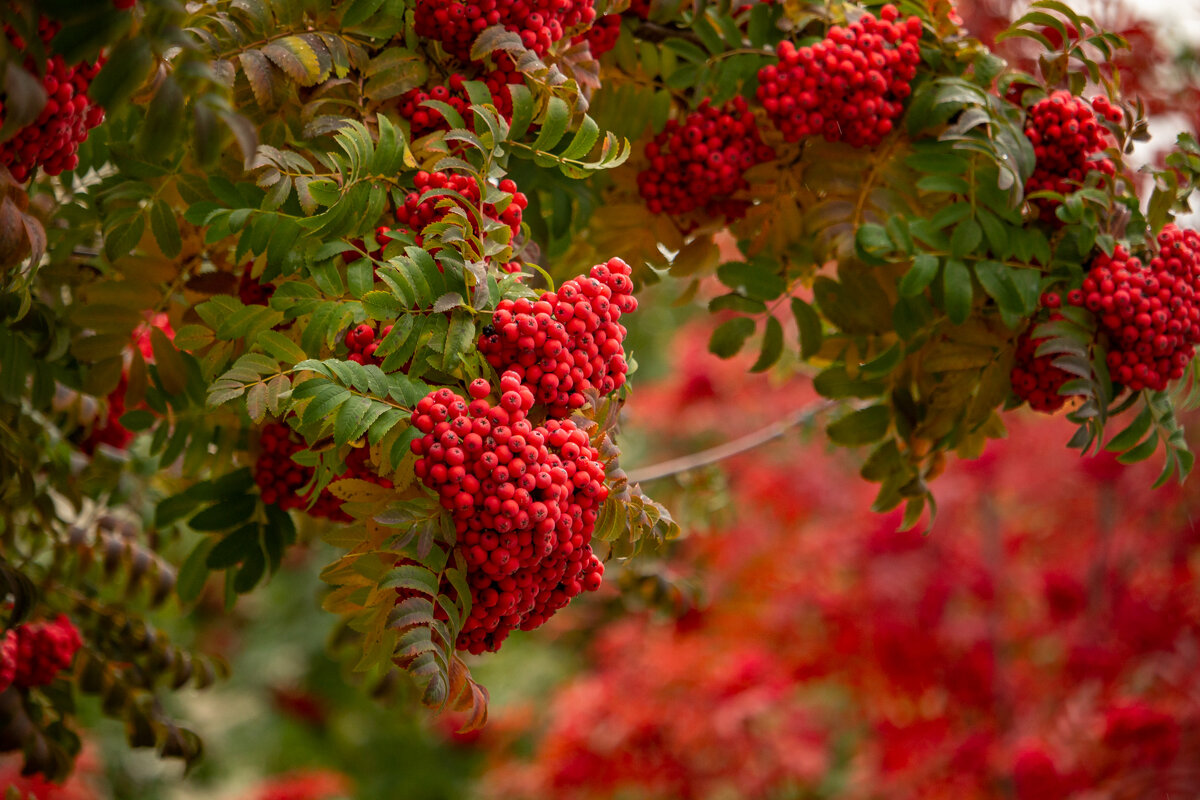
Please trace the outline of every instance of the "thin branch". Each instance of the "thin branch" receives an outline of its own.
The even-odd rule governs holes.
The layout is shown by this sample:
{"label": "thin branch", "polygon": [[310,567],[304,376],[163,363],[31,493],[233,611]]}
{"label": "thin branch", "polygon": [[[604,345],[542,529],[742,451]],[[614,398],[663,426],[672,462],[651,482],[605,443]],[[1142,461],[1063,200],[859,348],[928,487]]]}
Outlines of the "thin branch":
{"label": "thin branch", "polygon": [[786,417],[758,430],[718,446],[631,471],[627,475],[630,484],[644,483],[695,470],[724,460],[760,446],[781,437],[792,428],[807,424],[834,405],[833,401],[821,401],[797,410]]}

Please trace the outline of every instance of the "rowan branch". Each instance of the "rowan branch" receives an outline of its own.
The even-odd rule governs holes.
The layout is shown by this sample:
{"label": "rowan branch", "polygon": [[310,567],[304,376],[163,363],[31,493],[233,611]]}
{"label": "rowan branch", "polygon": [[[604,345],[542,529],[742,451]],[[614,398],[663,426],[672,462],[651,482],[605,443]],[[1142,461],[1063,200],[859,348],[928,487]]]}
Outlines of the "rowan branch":
{"label": "rowan branch", "polygon": [[808,424],[821,414],[836,405],[827,399],[796,410],[786,417],[760,429],[721,445],[630,471],[627,479],[631,485],[653,481],[695,470],[721,461],[758,447],[779,438],[793,428]]}

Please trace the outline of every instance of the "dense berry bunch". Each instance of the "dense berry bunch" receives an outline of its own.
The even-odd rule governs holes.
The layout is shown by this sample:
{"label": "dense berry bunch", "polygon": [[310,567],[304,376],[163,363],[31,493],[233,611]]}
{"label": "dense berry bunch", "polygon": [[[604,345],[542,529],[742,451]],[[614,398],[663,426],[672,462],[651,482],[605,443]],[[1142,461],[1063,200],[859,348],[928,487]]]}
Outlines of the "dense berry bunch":
{"label": "dense berry bunch", "polygon": [[743,215],[747,204],[733,200],[733,194],[749,187],[743,173],[754,165],[775,158],[773,150],[762,142],[756,121],[743,98],[737,97],[720,107],[712,107],[706,99],[682,121],[670,119],[665,129],[646,145],[645,153],[651,165],[637,175],[639,192],[652,213],[684,214],[703,208],[708,215],[723,214],[729,221]]}
{"label": "dense berry bunch", "polygon": [[501,300],[479,343],[479,350],[498,371],[512,370],[552,417],[563,417],[585,404],[584,392],[592,387],[607,395],[624,385],[627,368],[623,346],[626,328],[618,322],[621,315],[637,309],[629,265],[615,257],[605,264],[593,266],[588,277],[581,276],[564,282],[556,292],[544,292],[539,299]]}
{"label": "dense berry bunch", "polygon": [[[46,62],[41,84],[48,99],[37,119],[17,132],[12,138],[0,144],[0,163],[9,168],[15,180],[23,183],[37,167],[52,176],[75,168],[79,162],[76,153],[79,144],[87,138],[88,132],[103,120],[103,110],[90,102],[86,92],[92,80],[99,71],[102,62],[78,64],[69,67],[60,55],[53,55]],[[57,32],[59,24],[43,17],[39,22],[39,37],[47,44]],[[9,29],[5,33],[17,51],[25,49],[24,41]],[[24,67],[32,73],[40,72],[28,58]],[[0,121],[4,116],[4,105],[0,101]]]}
{"label": "dense berry bunch", "polygon": [[[1097,170],[1109,176],[1114,175],[1114,164],[1108,159],[1093,160],[1093,156],[1105,148],[1105,129],[1098,121],[1092,108],[1082,99],[1061,90],[1054,92],[1031,107],[1025,132],[1034,147],[1036,166],[1026,185],[1026,192],[1046,191],[1069,193],[1079,186],[1090,171]],[[1123,111],[1111,105],[1106,97],[1102,95],[1093,100],[1093,107],[1111,121],[1120,121]],[[1057,202],[1042,198],[1036,202],[1043,220],[1049,222],[1055,219],[1054,212]]]}
{"label": "dense berry bunch", "polygon": [[1163,390],[1168,382],[1182,376],[1200,341],[1200,234],[1168,224],[1158,236],[1159,254],[1146,264],[1118,246],[1111,257],[1103,254],[1096,257],[1081,289],[1070,292],[1067,299],[1072,305],[1085,307],[1096,315],[1101,328],[1109,334],[1108,367],[1113,380],[1135,391],[1143,389]]}
{"label": "dense berry bunch", "polygon": [[10,677],[9,683],[24,688],[48,685],[53,682],[58,673],[70,666],[75,654],[82,645],[82,640],[76,628],[64,614],[53,621],[23,624],[8,632],[0,646],[0,689],[5,688],[5,676]]}
{"label": "dense berry bunch", "polygon": [[572,39],[573,43],[587,42],[592,56],[598,58],[614,48],[620,36],[620,14],[608,14],[598,18],[592,27]]}
{"label": "dense berry bunch", "polygon": [[363,323],[348,330],[345,338],[345,342],[349,350],[348,360],[361,364],[373,364],[377,366],[382,363],[382,359],[374,355],[380,341],[390,333],[392,326],[387,324],[377,331],[374,325]]}
{"label": "dense berry bunch", "polygon": [[833,26],[824,41],[798,48],[786,40],[778,48],[779,62],[760,69],[757,96],[772,120],[790,142],[818,134],[830,141],[843,141],[857,147],[875,146],[891,131],[902,110],[903,101],[911,92],[910,86],[920,59],[918,43],[922,32],[921,20],[914,15],[901,23],[897,9],[889,4],[882,7],[879,20],[869,13],[847,27]]}
{"label": "dense berry bunch", "polygon": [[439,40],[447,52],[463,61],[469,61],[471,48],[478,35],[487,27],[498,24],[520,36],[525,47],[543,56],[551,45],[561,39],[573,28],[590,26],[596,17],[593,0],[418,0],[414,13],[417,35]]}
{"label": "dense berry bunch", "polygon": [[471,588],[472,609],[455,644],[457,648],[475,653],[498,649],[511,630],[537,628],[581,591],[598,589],[604,569],[589,546],[600,506],[607,497],[603,466],[586,433],[570,421],[549,420],[536,428],[525,418],[535,398],[514,371],[501,376],[499,403],[489,404],[490,384],[481,378],[471,384],[471,403],[446,388],[430,393],[418,403],[412,415],[413,425],[423,436],[413,442],[416,475],[439,494],[443,507],[453,514],[460,548],[468,566],[466,578]]}
{"label": "dense berry bunch", "polygon": [[[260,489],[260,494],[264,503],[286,509],[303,508],[310,516],[342,522],[352,519],[341,508],[343,501],[327,490],[321,491],[312,507],[307,507],[311,496],[299,492],[312,478],[315,469],[295,463],[291,457],[305,447],[303,440],[284,423],[269,423],[264,428],[260,438],[260,452],[254,467],[255,480]],[[369,455],[366,448],[353,448],[346,458],[346,470],[338,479],[351,478],[366,480],[386,488],[391,488],[391,482],[375,474],[368,460]]]}
{"label": "dense berry bunch", "polygon": [[[396,209],[396,220],[404,227],[400,230],[412,231],[416,245],[422,245],[424,238],[422,232],[426,226],[445,219],[450,210],[446,204],[447,195],[425,197],[426,193],[442,189],[449,189],[462,195],[475,209],[480,205],[480,188],[474,178],[463,174],[419,171],[414,178],[415,190],[407,195],[404,204]],[[483,215],[508,225],[514,236],[519,232],[523,211],[528,205],[527,197],[517,190],[516,184],[510,179],[503,179],[498,184],[500,190],[512,195],[512,200],[502,212],[497,210],[494,204],[488,203],[482,205]],[[387,241],[386,234],[391,228],[383,226],[376,230],[376,239],[382,247]]]}
{"label": "dense berry bunch", "polygon": [[[1037,347],[1045,340],[1032,338],[1033,329],[1040,323],[1035,321],[1018,338],[1014,365],[1009,376],[1015,393],[1035,410],[1048,413],[1058,410],[1066,402],[1066,397],[1059,394],[1060,387],[1073,376],[1052,364],[1058,354],[1036,355]],[[1043,299],[1043,306],[1052,309],[1060,307],[1061,300],[1057,295],[1047,294]],[[1061,315],[1051,312],[1050,320],[1060,319]]]}

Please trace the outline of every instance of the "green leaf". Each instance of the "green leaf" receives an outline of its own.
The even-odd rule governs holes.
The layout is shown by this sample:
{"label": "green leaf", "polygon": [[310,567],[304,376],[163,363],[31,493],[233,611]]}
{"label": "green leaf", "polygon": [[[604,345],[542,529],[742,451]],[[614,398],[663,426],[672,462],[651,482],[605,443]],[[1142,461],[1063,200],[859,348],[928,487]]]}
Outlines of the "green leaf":
{"label": "green leaf", "polygon": [[205,585],[209,572],[207,561],[210,551],[215,543],[214,539],[205,536],[193,549],[180,568],[176,580],[175,591],[181,603],[189,604],[198,599]]}
{"label": "green leaf", "polygon": [[746,317],[738,317],[723,323],[714,330],[709,343],[709,351],[722,358],[729,358],[737,354],[744,344],[745,340],[755,332],[756,325],[753,319]]}
{"label": "green leaf", "polygon": [[793,297],[791,301],[792,312],[797,324],[800,346],[800,354],[802,359],[809,359],[819,351],[823,340],[823,330],[821,320],[815,309],[807,302],[799,298]]}
{"label": "green leaf", "polygon": [[959,259],[948,259],[944,267],[943,278],[944,308],[949,319],[956,324],[963,324],[969,316],[972,304],[973,294],[971,274],[966,264]]}
{"label": "green leaf", "polygon": [[1140,444],[1122,453],[1117,456],[1117,461],[1122,464],[1131,464],[1146,460],[1154,453],[1158,446],[1159,440],[1159,434],[1156,432]]}
{"label": "green leaf", "polygon": [[912,297],[920,294],[930,285],[937,274],[940,264],[939,260],[934,256],[922,253],[914,258],[913,263],[899,282],[899,293],[905,297]]}
{"label": "green leaf", "polygon": [[182,244],[178,223],[173,210],[165,200],[159,198],[151,205],[150,214],[152,232],[163,254],[169,258],[173,258],[180,253]]}
{"label": "green leaf", "polygon": [[565,134],[570,117],[570,110],[565,101],[557,97],[551,97],[542,124],[541,131],[532,146],[535,150],[547,152],[555,146]]}
{"label": "green leaf", "polygon": [[855,242],[859,253],[866,263],[882,263],[884,258],[896,249],[885,228],[879,224],[868,223],[860,226],[856,232]]}
{"label": "green leaf", "polygon": [[767,301],[772,300],[783,294],[787,287],[786,281],[764,262],[756,260],[751,262],[727,262],[718,266],[717,275],[722,283],[737,292],[752,299]]}
{"label": "green leaf", "polygon": [[106,62],[88,88],[88,96],[92,102],[106,109],[110,114],[127,101],[149,76],[156,63],[156,59],[152,51],[149,38],[144,36],[134,36],[123,41],[110,51]]}
{"label": "green leaf", "polygon": [[837,444],[848,446],[868,444],[882,439],[887,432],[892,417],[890,408],[883,405],[876,405],[855,411],[827,426],[826,431],[830,439]]}
{"label": "green leaf", "polygon": [[1150,405],[1146,404],[1138,415],[1131,421],[1129,425],[1117,434],[1105,445],[1105,449],[1111,452],[1122,453],[1129,450],[1149,432],[1153,421],[1153,414]]}
{"label": "green leaf", "polygon": [[779,358],[782,353],[783,345],[783,331],[782,326],[776,317],[768,314],[760,354],[757,360],[750,368],[750,372],[763,372],[772,366]]}
{"label": "green leaf", "polygon": [[258,524],[252,522],[242,526],[223,537],[212,549],[209,553],[206,562],[209,569],[225,569],[240,563],[254,550],[259,550],[258,537]]}
{"label": "green leaf", "polygon": [[242,495],[224,498],[220,502],[201,511],[195,515],[189,520],[188,524],[194,531],[218,531],[227,529],[233,525],[250,518],[258,501],[256,496]]}
{"label": "green leaf", "polygon": [[[308,356],[303,349],[290,339],[282,334],[273,330],[266,330],[259,333],[257,337],[257,343],[272,357],[287,364],[293,365],[305,360]],[[278,370],[277,364],[271,372]]]}
{"label": "green leaf", "polygon": [[973,217],[963,220],[955,229],[950,239],[950,253],[953,258],[960,258],[974,252],[982,240],[983,232],[979,223]]}
{"label": "green leaf", "polygon": [[975,274],[986,293],[995,300],[1000,309],[1011,314],[1023,316],[1033,309],[1026,309],[1023,299],[1012,279],[1010,268],[995,261],[980,261],[975,264]]}

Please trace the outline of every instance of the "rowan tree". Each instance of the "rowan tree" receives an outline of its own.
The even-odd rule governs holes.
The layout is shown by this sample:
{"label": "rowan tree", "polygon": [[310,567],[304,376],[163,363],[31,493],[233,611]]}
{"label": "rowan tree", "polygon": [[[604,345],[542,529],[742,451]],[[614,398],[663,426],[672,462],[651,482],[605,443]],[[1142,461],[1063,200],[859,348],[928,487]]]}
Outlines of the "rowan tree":
{"label": "rowan tree", "polygon": [[[862,479],[878,484],[872,510],[902,509],[902,529],[935,524],[936,479],[949,453],[975,458],[1005,432],[1004,413],[1021,406],[1066,413],[1078,429],[1064,445],[1134,463],[1164,452],[1160,483],[1186,476],[1194,462],[1175,414],[1195,401],[1200,320],[1200,234],[1175,225],[1200,175],[1200,147],[1190,134],[1142,181],[1129,156],[1149,130],[1143,103],[1126,94],[1113,57],[1128,43],[1057,0],[1042,0],[999,36],[1038,50],[1022,72],[968,34],[948,0],[883,3],[428,0],[15,0],[4,10],[0,228],[0,568],[9,602],[0,654],[0,742],[24,753],[26,771],[62,778],[79,752],[73,697],[99,694],[104,712],[125,722],[129,743],[194,763],[203,750],[197,734],[162,711],[161,693],[221,678],[221,659],[177,647],[153,622],[158,607],[216,592],[228,607],[285,568],[289,550],[319,538],[342,552],[322,573],[354,669],[369,686],[407,675],[429,707],[466,712],[466,730],[486,723],[488,692],[471,677],[468,657],[499,649],[512,630],[532,630],[646,549],[680,535],[680,526],[621,469],[619,420],[638,377],[624,338],[641,288],[669,280],[681,304],[715,284],[713,354],[758,353],[750,371],[806,372],[825,401],[811,410],[834,445],[862,449]],[[721,256],[720,237],[735,241],[737,257]]]}

